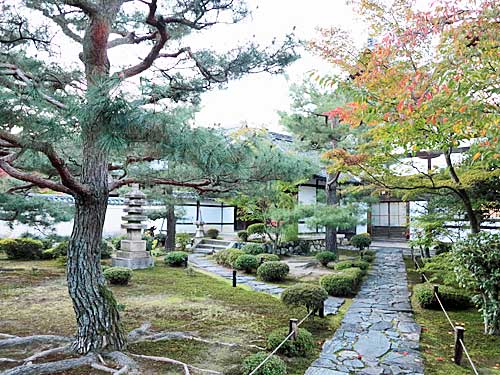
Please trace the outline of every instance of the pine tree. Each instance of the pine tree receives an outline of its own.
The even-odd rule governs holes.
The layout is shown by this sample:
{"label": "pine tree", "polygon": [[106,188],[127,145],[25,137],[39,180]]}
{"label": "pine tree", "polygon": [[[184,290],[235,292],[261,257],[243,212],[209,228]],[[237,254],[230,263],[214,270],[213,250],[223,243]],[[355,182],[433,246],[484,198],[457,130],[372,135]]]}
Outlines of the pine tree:
{"label": "pine tree", "polygon": [[[253,137],[240,141],[213,129],[191,127],[192,115],[202,93],[250,73],[281,73],[286,65],[297,58],[291,36],[264,48],[253,41],[223,53],[188,47],[186,37],[195,32],[200,35],[220,22],[236,23],[244,19],[248,12],[243,1],[221,0],[128,1],[124,0],[25,0],[18,6],[3,3],[0,27],[0,167],[13,178],[44,188],[72,195],[75,200],[74,226],[68,250],[67,279],[78,327],[73,349],[78,353],[125,348],[127,336],[122,329],[115,300],[105,285],[100,265],[100,245],[109,192],[131,183],[156,184],[193,188],[201,192],[230,191],[239,182],[277,179],[297,174],[302,167],[299,158],[290,157]],[[114,61],[108,52],[117,48],[146,51],[140,61],[130,66]],[[60,50],[64,57],[57,56],[59,39],[53,39],[54,32],[62,32],[67,40],[61,41]],[[31,19],[42,16],[44,24],[32,24]]]}

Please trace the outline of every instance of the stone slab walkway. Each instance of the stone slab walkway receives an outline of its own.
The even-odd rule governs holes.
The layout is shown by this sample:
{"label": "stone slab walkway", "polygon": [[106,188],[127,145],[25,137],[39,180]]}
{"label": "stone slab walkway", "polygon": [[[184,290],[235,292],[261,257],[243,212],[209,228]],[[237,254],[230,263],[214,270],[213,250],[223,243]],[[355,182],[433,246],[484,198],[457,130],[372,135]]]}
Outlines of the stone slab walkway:
{"label": "stone slab walkway", "polygon": [[363,375],[402,374],[423,375],[424,371],[422,359],[419,350],[420,326],[415,322],[409,301],[409,294],[407,286],[406,272],[401,249],[387,248],[379,248],[376,253],[376,257],[367,277],[349,309],[344,317],[340,327],[335,333],[332,339],[325,342],[319,359],[312,363],[304,375],[335,375],[356,374]]}
{"label": "stone slab walkway", "polygon": [[[232,271],[219,265],[207,258],[205,254],[194,253],[189,255],[189,261],[192,265],[205,271],[227,279],[232,280]],[[280,287],[257,280],[256,277],[249,275],[245,275],[237,274],[237,285],[243,284],[251,288],[252,290],[278,296],[286,289]],[[325,315],[336,314],[344,302],[344,298],[330,297],[325,302]]]}

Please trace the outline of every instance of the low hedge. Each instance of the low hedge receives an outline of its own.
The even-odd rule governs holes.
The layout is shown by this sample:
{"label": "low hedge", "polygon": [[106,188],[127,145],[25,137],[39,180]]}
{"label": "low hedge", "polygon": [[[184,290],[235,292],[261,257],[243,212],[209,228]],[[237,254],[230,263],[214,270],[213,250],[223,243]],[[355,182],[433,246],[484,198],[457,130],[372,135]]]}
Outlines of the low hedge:
{"label": "low hedge", "polygon": [[[469,308],[473,306],[470,295],[465,290],[443,285],[439,285],[438,292],[439,297],[445,308],[456,310],[460,310]],[[413,291],[417,304],[421,307],[427,309],[439,309],[440,307],[434,294],[432,285],[426,283],[424,284],[417,284],[413,287]]]}
{"label": "low hedge", "polygon": [[335,253],[328,251],[324,251],[316,254],[316,259],[324,266],[326,266],[328,263],[333,262],[337,259],[337,257]]}
{"label": "low hedge", "polygon": [[[254,375],[287,375],[287,370],[285,362],[277,356],[273,355]],[[249,375],[259,364],[265,360],[268,354],[264,352],[260,352],[251,355],[245,358],[241,367],[241,375]]]}
{"label": "low hedge", "polygon": [[181,267],[186,265],[188,260],[188,253],[181,251],[174,251],[167,254],[164,259],[165,263],[169,266],[174,267]]}
{"label": "low hedge", "polygon": [[291,287],[286,289],[281,295],[282,302],[288,306],[294,307],[301,306],[305,306],[308,311],[315,311],[319,310],[325,300],[328,298],[328,294],[324,288],[320,286],[316,285],[308,284],[296,284]]}
{"label": "low hedge", "polygon": [[255,255],[261,254],[266,252],[266,251],[265,247],[261,244],[253,243],[249,243],[245,245],[244,245],[241,250],[248,254]]}
{"label": "low hedge", "polygon": [[[296,340],[288,339],[277,352],[288,357],[305,357],[311,354],[314,350],[315,344],[313,336],[308,330],[299,327]],[[273,330],[269,335],[267,341],[267,349],[270,351],[274,350],[289,334],[289,327],[284,327]]]}
{"label": "low hedge", "polygon": [[234,248],[228,248],[230,249],[225,249],[221,250],[216,253],[215,252],[214,258],[218,264],[228,267],[232,267],[237,258],[242,255],[246,254],[243,250]]}
{"label": "low hedge", "polygon": [[117,285],[127,285],[132,277],[132,269],[125,267],[111,267],[104,270],[103,274],[107,281],[112,284]]}
{"label": "low hedge", "polygon": [[244,242],[247,242],[249,234],[248,233],[246,230],[242,230],[237,232],[237,235],[240,240]]}
{"label": "low hedge", "polygon": [[67,256],[68,245],[68,241],[63,241],[54,247],[43,251],[42,258],[45,259],[56,259],[60,257],[64,257]]}
{"label": "low hedge", "polygon": [[260,266],[261,262],[280,261],[280,257],[278,255],[274,254],[263,253],[261,254],[256,255],[257,260]]}
{"label": "low hedge", "polygon": [[353,296],[356,292],[362,277],[363,273],[361,269],[357,268],[348,268],[330,275],[323,276],[320,280],[320,285],[326,290],[329,295],[341,297],[346,297]]}
{"label": "low hedge", "polygon": [[42,241],[28,238],[17,238],[15,239],[6,239],[0,240],[0,252],[4,252],[7,256],[8,259],[19,260],[34,260],[41,259],[44,248]]}
{"label": "low hedge", "polygon": [[269,261],[271,262],[266,262],[259,266],[257,270],[257,276],[261,279],[265,281],[283,281],[289,273],[289,267],[286,263],[278,261]]}
{"label": "low hedge", "polygon": [[248,254],[243,254],[238,257],[234,263],[234,268],[238,270],[242,270],[249,273],[257,269],[259,265],[258,261],[256,257],[256,256]]}
{"label": "low hedge", "polygon": [[217,238],[219,234],[219,230],[218,230],[214,228],[211,228],[207,230],[207,236],[212,239],[217,239]]}
{"label": "low hedge", "polygon": [[372,250],[363,250],[360,252],[360,256],[361,260],[365,261],[370,263],[374,261],[376,253]]}
{"label": "low hedge", "polygon": [[342,270],[355,267],[365,271],[368,269],[369,265],[370,264],[366,261],[360,260],[347,260],[336,263],[334,266],[335,270]]}

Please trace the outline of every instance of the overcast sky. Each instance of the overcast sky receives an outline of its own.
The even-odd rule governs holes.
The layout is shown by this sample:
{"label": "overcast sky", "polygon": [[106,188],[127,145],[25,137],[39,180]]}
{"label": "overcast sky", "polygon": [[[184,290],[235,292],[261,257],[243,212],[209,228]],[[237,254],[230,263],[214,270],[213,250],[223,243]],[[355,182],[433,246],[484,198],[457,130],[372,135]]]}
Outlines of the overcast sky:
{"label": "overcast sky", "polygon": [[[245,123],[253,127],[265,127],[271,130],[283,130],[279,127],[277,110],[288,110],[290,104],[288,95],[290,83],[301,82],[309,71],[316,70],[326,72],[330,69],[329,65],[317,57],[305,51],[300,59],[289,67],[285,75],[273,76],[266,74],[251,75],[229,84],[227,89],[209,92],[202,97],[202,109],[195,119],[198,125],[220,124],[225,127],[233,127]],[[354,38],[360,43],[364,43],[367,38],[366,32],[344,0],[248,0],[253,13],[243,24],[218,26],[213,44],[216,48],[218,44],[227,45],[235,45],[239,41],[243,41],[250,35],[254,35],[261,42],[271,41],[274,36],[283,36],[295,29],[295,33],[300,39],[308,40],[317,35],[316,28],[322,26],[340,25],[352,31]]]}

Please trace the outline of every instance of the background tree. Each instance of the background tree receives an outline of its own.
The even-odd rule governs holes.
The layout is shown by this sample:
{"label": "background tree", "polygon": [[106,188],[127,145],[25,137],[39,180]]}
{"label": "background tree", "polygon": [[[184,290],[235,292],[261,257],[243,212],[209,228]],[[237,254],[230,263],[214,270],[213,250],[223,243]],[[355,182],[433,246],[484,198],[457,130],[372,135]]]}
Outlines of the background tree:
{"label": "background tree", "polygon": [[[338,91],[328,90],[322,90],[313,81],[306,81],[300,85],[292,85],[290,94],[292,99],[291,112],[280,112],[281,124],[294,134],[300,149],[304,152],[312,152],[317,153],[319,158],[321,154],[328,157],[334,154],[338,156],[343,155],[348,149],[351,153],[358,142],[361,133],[362,127],[352,130],[348,124],[338,121],[338,118],[330,117],[325,113],[335,107],[343,105],[349,100]],[[327,205],[339,208],[340,204],[338,194],[339,183],[348,176],[344,173],[350,170],[346,164],[337,163],[331,164],[326,168],[325,199]],[[337,252],[337,229],[347,229],[343,223],[335,220],[325,220],[327,216],[323,215],[323,219],[319,221],[325,224],[325,243],[327,251]],[[343,217],[343,215],[333,215],[332,217]]]}
{"label": "background tree", "polygon": [[[221,22],[240,22],[248,14],[244,1],[196,0],[161,1],[91,0],[25,0],[17,4],[2,3],[0,35],[0,167],[12,177],[39,187],[72,195],[75,199],[75,220],[68,251],[67,272],[69,294],[73,302],[78,328],[73,348],[78,353],[125,348],[126,336],[121,327],[115,300],[105,284],[100,265],[100,245],[109,192],[131,183],[154,184],[189,187],[202,192],[226,190],[228,184],[237,181],[275,179],[292,174],[294,159],[249,140],[239,142],[223,135],[220,131],[189,127],[193,110],[189,105],[197,104],[201,93],[249,73],[267,72],[280,73],[286,65],[295,59],[294,44],[290,37],[264,48],[252,41],[221,54],[188,46],[186,37],[194,31],[199,34]],[[129,54],[137,53],[141,57],[132,64],[111,59],[108,52],[116,48],[126,48]],[[192,165],[195,172],[181,176],[168,168],[168,162],[183,164],[185,171]],[[58,56],[57,41],[52,34],[61,30],[66,38],[60,46],[64,59]],[[156,159],[165,163],[163,170],[152,169],[151,165]],[[109,170],[123,171],[118,178],[110,178]],[[36,25],[30,20],[43,15],[43,20]]]}
{"label": "background tree", "polygon": [[[377,186],[401,192],[410,191],[421,194],[446,191],[455,195],[461,202],[473,233],[480,232],[481,210],[473,201],[470,189],[486,181],[497,178],[500,155],[498,151],[498,106],[499,60],[497,54],[499,30],[498,7],[495,1],[435,2],[430,10],[421,11],[414,9],[412,1],[398,0],[389,3],[375,0],[353,1],[359,13],[370,27],[371,35],[377,43],[369,48],[357,48],[346,32],[335,28],[323,30],[321,39],[313,43],[313,48],[344,72],[338,76],[324,79],[329,85],[338,84],[352,96],[352,102],[331,110],[330,115],[356,127],[363,123],[369,127],[368,137],[372,140],[361,146],[358,152],[365,155],[357,164],[359,174]],[[444,168],[430,167],[417,162],[415,157],[430,159],[439,156],[445,164]]]}

